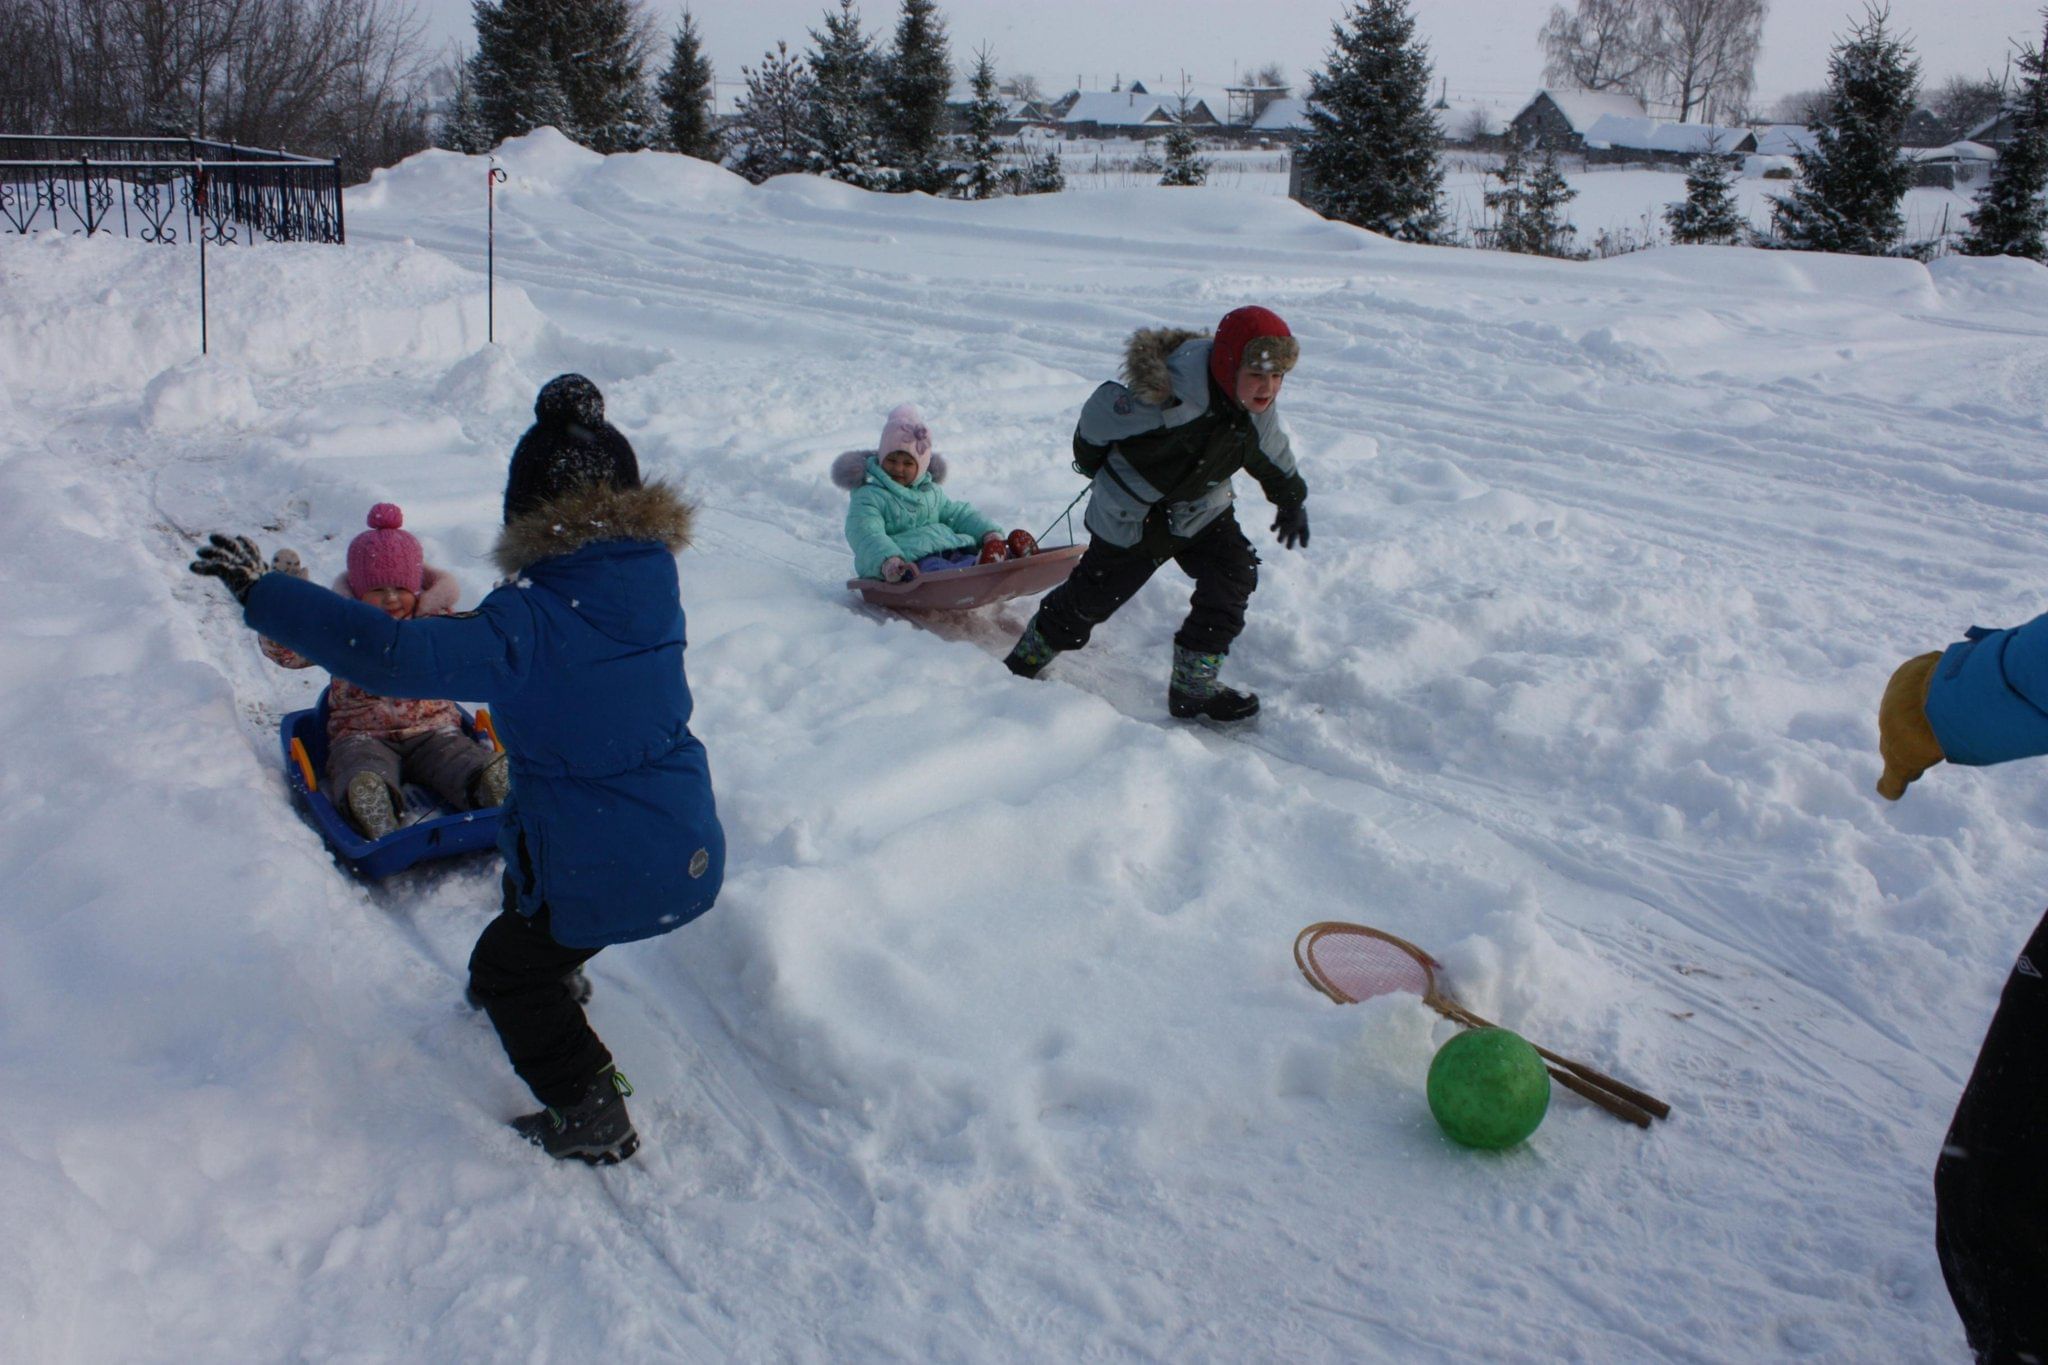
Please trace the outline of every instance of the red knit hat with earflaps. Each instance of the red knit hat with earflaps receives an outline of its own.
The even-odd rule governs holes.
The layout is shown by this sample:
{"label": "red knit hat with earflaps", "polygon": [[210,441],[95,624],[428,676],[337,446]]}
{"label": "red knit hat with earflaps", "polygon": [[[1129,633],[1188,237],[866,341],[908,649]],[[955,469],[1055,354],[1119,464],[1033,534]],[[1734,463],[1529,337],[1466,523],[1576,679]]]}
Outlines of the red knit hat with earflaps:
{"label": "red knit hat with earflaps", "polygon": [[1260,306],[1245,306],[1228,313],[1216,327],[1210,357],[1210,374],[1219,387],[1234,399],[1236,394],[1236,380],[1248,346],[1258,338],[1285,339],[1285,344],[1259,348],[1265,359],[1264,368],[1271,372],[1284,374],[1292,368],[1298,355],[1298,347],[1286,322],[1275,313]]}

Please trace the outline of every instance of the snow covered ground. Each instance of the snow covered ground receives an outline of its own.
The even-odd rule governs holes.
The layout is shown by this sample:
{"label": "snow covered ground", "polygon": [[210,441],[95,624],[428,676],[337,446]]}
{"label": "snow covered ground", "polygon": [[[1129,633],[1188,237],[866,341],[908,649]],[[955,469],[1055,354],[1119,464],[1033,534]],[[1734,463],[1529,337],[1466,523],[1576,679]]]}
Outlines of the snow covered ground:
{"label": "snow covered ground", "polygon": [[[1671,248],[1588,265],[1390,244],[1256,192],[1131,189],[975,204],[881,197],[796,177],[755,188],[708,166],[655,154],[600,159],[544,132],[505,148],[495,346],[484,345],[482,161],[429,152],[350,195],[350,245],[212,251],[212,358],[197,361],[193,252],[72,236],[0,240],[0,1248],[0,1360],[1930,1360],[1964,1353],[1932,1249],[1931,1163],[2000,983],[2048,888],[2048,788],[2038,767],[1936,771],[1897,807],[1875,798],[1874,700],[1898,659],[2041,609],[2048,488],[2048,271],[2013,261],[1896,262]],[[472,602],[486,590],[505,459],[540,381],[570,367],[596,377],[643,463],[701,501],[700,542],[681,559],[698,711],[732,845],[720,908],[683,932],[598,957],[593,1017],[636,1084],[641,1155],[606,1172],[546,1164],[501,1127],[527,1100],[459,989],[465,955],[496,899],[492,864],[439,865],[372,889],[339,874],[280,782],[272,726],[317,683],[267,666],[221,592],[184,571],[200,532],[236,528],[332,573],[372,501],[393,499]],[[923,403],[961,494],[998,519],[1041,529],[1078,489],[1065,452],[1075,411],[1139,324],[1204,324],[1250,300],[1288,316],[1304,350],[1283,402],[1311,489],[1312,546],[1282,552],[1249,485],[1242,514],[1267,564],[1228,677],[1266,700],[1256,731],[1223,736],[1163,718],[1164,666],[1186,593],[1170,569],[1046,682],[1015,681],[997,663],[1028,607],[924,628],[852,604],[831,456],[871,440],[895,401]],[[1294,932],[1323,917],[1373,922],[1433,949],[1470,1007],[1663,1094],[1674,1116],[1645,1134],[1561,1093],[1529,1144],[1495,1156],[1450,1147],[1426,1113],[1422,1077],[1448,1027],[1412,999],[1333,1007],[1294,972]]]}

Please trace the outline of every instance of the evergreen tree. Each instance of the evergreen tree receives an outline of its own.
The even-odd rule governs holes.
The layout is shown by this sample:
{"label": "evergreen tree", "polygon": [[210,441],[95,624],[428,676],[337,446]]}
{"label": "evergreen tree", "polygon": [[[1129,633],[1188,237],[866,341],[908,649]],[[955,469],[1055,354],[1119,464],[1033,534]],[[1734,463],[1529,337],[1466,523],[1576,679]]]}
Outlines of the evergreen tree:
{"label": "evergreen tree", "polygon": [[1986,188],[1980,192],[1962,250],[1970,255],[2013,255],[2048,264],[2048,207],[2042,199],[2048,188],[2048,25],[2044,25],[2042,46],[2024,50],[2018,60],[2023,78],[2013,105],[2014,131],[2012,139],[2001,151]]}
{"label": "evergreen tree", "polygon": [[906,187],[930,191],[939,189],[938,153],[946,119],[946,104],[953,76],[946,30],[935,0],[903,0],[892,52],[881,70],[881,86],[885,115],[883,146],[886,159],[901,170]]}
{"label": "evergreen tree", "polygon": [[1537,254],[1562,257],[1573,255],[1571,244],[1576,230],[1564,214],[1565,206],[1578,195],[1562,173],[1554,147],[1546,145],[1534,173],[1529,179],[1524,221],[1533,243],[1531,249]]}
{"label": "evergreen tree", "polygon": [[1831,54],[1828,105],[1812,128],[1817,138],[1814,151],[1799,157],[1804,179],[1791,195],[1774,201],[1772,244],[1792,249],[1871,255],[1889,254],[1897,248],[1905,228],[1899,206],[1914,177],[1912,165],[1900,155],[1901,137],[1917,93],[1919,66],[1902,40],[1887,31],[1887,11],[1873,7]]}
{"label": "evergreen tree", "polygon": [[1576,231],[1564,216],[1564,206],[1577,195],[1563,176],[1553,149],[1545,147],[1537,164],[1531,167],[1518,140],[1510,139],[1503,165],[1488,175],[1500,184],[1483,192],[1485,207],[1497,215],[1489,237],[1492,248],[1516,253],[1564,257],[1573,255],[1570,243]]}
{"label": "evergreen tree", "polygon": [[1434,241],[1443,233],[1442,169],[1437,157],[1438,131],[1430,106],[1431,67],[1425,45],[1416,39],[1406,0],[1363,0],[1347,6],[1344,21],[1334,26],[1335,45],[1324,70],[1311,74],[1307,119],[1310,132],[1298,153],[1313,184],[1309,205],[1326,216],[1407,241]]}
{"label": "evergreen tree", "polygon": [[1692,159],[1688,165],[1685,201],[1668,204],[1663,216],[1678,244],[1732,244],[1740,240],[1749,227],[1735,200],[1733,188],[1741,161],[1735,156],[1715,149]]}
{"label": "evergreen tree", "polygon": [[885,170],[873,114],[879,103],[878,63],[868,36],[862,32],[856,0],[839,0],[838,12],[826,11],[824,31],[811,30],[813,50],[807,57],[811,74],[809,128],[813,145],[809,169],[818,174],[871,190],[890,187],[895,179]]}
{"label": "evergreen tree", "polygon": [[686,8],[673,42],[670,62],[658,84],[657,95],[666,113],[666,130],[670,148],[682,154],[713,162],[721,160],[722,148],[713,120],[712,64],[702,50],[701,38],[691,12]]}
{"label": "evergreen tree", "polygon": [[654,130],[644,74],[645,31],[635,0],[472,0],[479,45],[470,67],[483,126],[494,143],[548,124],[599,152],[634,150],[649,145]]}
{"label": "evergreen tree", "polygon": [[448,112],[437,129],[435,145],[445,149],[471,155],[487,153],[494,145],[483,122],[469,66],[466,62],[453,63],[452,79],[453,85]]}
{"label": "evergreen tree", "polygon": [[1483,193],[1484,207],[1495,215],[1494,225],[1488,233],[1489,243],[1494,249],[1518,252],[1527,251],[1527,167],[1521,140],[1510,135],[1501,167],[1487,173],[1488,178],[1498,182],[1498,187],[1489,187]]}
{"label": "evergreen tree", "polygon": [[984,48],[977,51],[977,61],[969,82],[973,96],[968,113],[967,153],[969,168],[959,189],[960,197],[980,200],[996,197],[1002,189],[998,160],[999,150],[996,132],[1006,106],[996,91],[996,81],[990,53]]}
{"label": "evergreen tree", "polygon": [[1199,186],[1205,184],[1210,163],[1198,156],[1198,143],[1193,130],[1186,125],[1177,123],[1167,134],[1164,140],[1164,162],[1163,173],[1159,183],[1164,186]]}
{"label": "evergreen tree", "polygon": [[803,61],[790,55],[786,43],[778,42],[776,52],[766,54],[759,68],[742,68],[747,93],[739,101],[736,129],[742,151],[734,169],[756,184],[777,175],[807,170],[815,147],[809,131],[812,80]]}

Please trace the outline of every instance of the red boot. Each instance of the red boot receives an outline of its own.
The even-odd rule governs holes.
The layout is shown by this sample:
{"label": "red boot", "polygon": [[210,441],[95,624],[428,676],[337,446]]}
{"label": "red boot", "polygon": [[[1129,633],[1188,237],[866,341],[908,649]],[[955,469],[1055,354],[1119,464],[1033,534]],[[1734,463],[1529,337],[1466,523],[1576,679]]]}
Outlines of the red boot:
{"label": "red boot", "polygon": [[1006,543],[1009,558],[1027,557],[1038,553],[1038,546],[1031,534],[1021,528],[1011,531]]}
{"label": "red boot", "polygon": [[977,565],[982,565],[1004,561],[1010,556],[1010,550],[1004,541],[997,539],[989,539],[982,544]]}

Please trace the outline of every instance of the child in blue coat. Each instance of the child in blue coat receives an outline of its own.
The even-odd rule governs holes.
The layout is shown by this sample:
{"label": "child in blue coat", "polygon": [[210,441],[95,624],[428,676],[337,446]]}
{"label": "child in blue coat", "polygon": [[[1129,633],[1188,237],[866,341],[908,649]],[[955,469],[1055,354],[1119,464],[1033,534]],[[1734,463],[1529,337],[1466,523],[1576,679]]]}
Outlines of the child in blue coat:
{"label": "child in blue coat", "polygon": [[848,451],[836,459],[831,473],[836,484],[853,492],[844,530],[855,555],[856,576],[898,582],[918,574],[994,562],[1038,552],[1033,536],[1021,529],[1005,533],[966,502],[950,498],[939,487],[946,477],[945,460],[934,450],[930,433],[918,408],[906,402],[891,411],[875,451]]}
{"label": "child in blue coat", "polygon": [[516,1070],[544,1107],[512,1125],[551,1155],[607,1164],[631,1155],[639,1141],[623,1104],[630,1087],[585,1017],[568,978],[605,946],[668,933],[710,910],[721,885],[726,853],[703,746],[689,730],[692,702],[684,671],[685,629],[675,554],[688,543],[692,509],[664,484],[642,484],[632,446],[604,420],[601,394],[587,378],[564,374],[540,390],[534,423],[511,458],[496,562],[510,577],[469,614],[404,620],[266,567],[248,539],[214,535],[192,569],[220,578],[243,604],[247,625],[362,688],[393,697],[469,697],[489,703],[510,762],[511,792],[499,842],[505,860],[503,912],[483,931],[470,961],[470,990],[487,1011]]}
{"label": "child in blue coat", "polygon": [[[1970,1345],[1980,1361],[2048,1360],[2048,1104],[2048,916],[2042,917],[2013,967],[1952,1121],[1935,1170],[1937,1253]],[[1970,629],[1964,641],[1908,661],[1893,674],[1880,706],[1881,795],[1895,801],[1934,763],[1986,765],[2048,753],[2048,615],[2011,630]]]}

